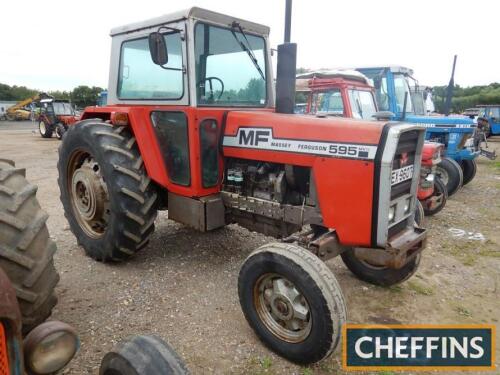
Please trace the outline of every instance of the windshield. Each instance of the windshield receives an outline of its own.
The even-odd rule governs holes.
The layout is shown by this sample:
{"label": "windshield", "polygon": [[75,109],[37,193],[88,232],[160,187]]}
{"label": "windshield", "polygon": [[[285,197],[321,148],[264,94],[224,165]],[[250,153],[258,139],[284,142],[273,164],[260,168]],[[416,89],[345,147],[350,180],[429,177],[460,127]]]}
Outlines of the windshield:
{"label": "windshield", "polygon": [[339,89],[332,90],[314,93],[312,97],[311,110],[310,112],[313,114],[323,113],[324,114],[340,116],[344,116],[344,108],[341,94]]}
{"label": "windshield", "polygon": [[[247,34],[243,34],[239,31],[205,24],[200,22],[195,26],[195,47],[197,100],[199,105],[228,106],[263,106],[267,103],[265,56],[265,38]],[[254,63],[251,56],[255,58]],[[246,47],[250,52],[246,51]]]}
{"label": "windshield", "polygon": [[376,112],[376,107],[372,93],[368,91],[362,90],[349,90],[348,92],[349,100],[352,111],[352,117],[358,119],[364,119],[373,120],[373,116]]}
{"label": "windshield", "polygon": [[402,74],[394,74],[394,83],[396,100],[397,110],[399,113],[403,112],[405,93],[407,95],[406,113],[413,113],[412,98],[406,76]]}
{"label": "windshield", "polygon": [[72,115],[74,114],[73,109],[70,103],[60,102],[55,102],[53,103],[54,113],[57,115]]}

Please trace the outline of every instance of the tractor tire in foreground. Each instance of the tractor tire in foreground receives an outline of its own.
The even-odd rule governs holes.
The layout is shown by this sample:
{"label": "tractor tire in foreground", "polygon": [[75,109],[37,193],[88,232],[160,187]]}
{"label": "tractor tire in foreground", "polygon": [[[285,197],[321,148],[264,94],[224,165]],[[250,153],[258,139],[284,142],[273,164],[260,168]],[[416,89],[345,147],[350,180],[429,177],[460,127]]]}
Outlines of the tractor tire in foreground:
{"label": "tractor tire in foreground", "polygon": [[53,257],[56,250],[56,245],[50,238],[46,223],[48,216],[41,208],[36,197],[37,187],[29,183],[25,177],[25,170],[16,168],[14,163],[0,158],[0,267],[7,275],[15,288],[22,315],[23,331],[26,333],[49,317],[53,308],[57,302],[54,289],[59,280],[59,276],[54,266]]}
{"label": "tractor tire in foreground", "polygon": [[182,360],[176,353],[167,343],[155,336],[134,336],[118,344],[116,348],[106,354],[103,359],[99,371],[99,375],[188,375],[189,372]]}
{"label": "tractor tire in foreground", "polygon": [[434,190],[433,194],[430,198],[436,198],[435,207],[431,209],[426,205],[424,200],[423,206],[424,212],[426,216],[431,216],[436,214],[442,210],[445,207],[448,196],[448,191],[447,193],[446,187],[439,177],[436,176],[434,182]]}
{"label": "tractor tire in foreground", "polygon": [[39,124],[39,132],[42,138],[51,138],[53,133],[53,130],[51,126],[47,124],[43,121],[40,121]]}
{"label": "tractor tire in foreground", "polygon": [[437,175],[445,185],[449,196],[450,197],[458,191],[463,185],[464,178],[461,166],[454,160],[450,158],[446,157],[437,165],[437,169],[436,173]]}
{"label": "tractor tire in foreground", "polygon": [[157,196],[156,189],[147,174],[134,137],[126,127],[115,127],[98,119],[82,121],[70,127],[65,134],[59,149],[58,169],[59,173],[58,181],[61,194],[61,199],[70,228],[76,237],[78,244],[82,246],[90,257],[100,261],[120,261],[125,260],[146,246],[154,229],[154,222],[157,215]]}
{"label": "tractor tire in foreground", "polygon": [[477,170],[477,165],[476,160],[462,160],[461,165],[462,170],[463,174],[463,185],[467,184],[473,180],[476,174]]}
{"label": "tractor tire in foreground", "polygon": [[296,245],[281,243],[272,243],[260,247],[247,258],[240,271],[238,283],[239,300],[246,319],[257,335],[269,348],[290,361],[301,364],[310,364],[324,359],[334,351],[340,342],[342,325],[346,322],[346,306],[339,284],[330,269],[317,257],[307,250]]}

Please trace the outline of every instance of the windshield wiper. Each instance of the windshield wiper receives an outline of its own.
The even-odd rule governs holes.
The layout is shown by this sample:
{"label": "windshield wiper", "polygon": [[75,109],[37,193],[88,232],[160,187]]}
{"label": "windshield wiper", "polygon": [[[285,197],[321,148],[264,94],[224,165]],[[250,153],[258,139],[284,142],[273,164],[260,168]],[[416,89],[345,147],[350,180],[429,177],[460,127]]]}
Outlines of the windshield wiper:
{"label": "windshield wiper", "polygon": [[[265,81],[265,76],[259,65],[257,60],[252,50],[249,42],[242,28],[238,22],[234,21],[231,26],[231,32],[238,43],[242,49],[242,50],[246,52],[252,62],[264,81]],[[234,30],[236,27],[243,36],[248,46],[245,45],[237,36]]]}

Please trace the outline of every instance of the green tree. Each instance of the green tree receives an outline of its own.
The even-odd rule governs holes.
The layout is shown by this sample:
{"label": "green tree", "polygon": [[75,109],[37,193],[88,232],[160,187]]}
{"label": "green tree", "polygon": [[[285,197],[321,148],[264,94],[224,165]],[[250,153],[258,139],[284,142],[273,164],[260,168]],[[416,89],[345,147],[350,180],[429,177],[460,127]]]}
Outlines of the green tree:
{"label": "green tree", "polygon": [[77,87],[72,91],[70,95],[71,101],[80,107],[83,107],[92,105],[96,105],[98,101],[98,95],[103,89],[99,87],[94,87],[96,86],[91,87],[84,85],[82,85]]}

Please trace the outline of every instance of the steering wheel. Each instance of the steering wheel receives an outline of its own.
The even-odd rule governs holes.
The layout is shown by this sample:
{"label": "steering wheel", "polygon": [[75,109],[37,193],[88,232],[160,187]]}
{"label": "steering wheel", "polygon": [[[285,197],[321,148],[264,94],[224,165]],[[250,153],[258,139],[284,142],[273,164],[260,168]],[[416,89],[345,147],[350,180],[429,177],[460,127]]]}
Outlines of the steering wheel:
{"label": "steering wheel", "polygon": [[[214,76],[210,77],[206,77],[205,79],[198,82],[198,86],[200,86],[202,82],[204,82],[208,81],[209,83],[209,90],[210,94],[208,100],[212,102],[221,98],[224,92],[224,85],[223,81],[219,78]],[[214,101],[214,94],[212,81],[217,81],[219,82],[221,86],[221,90],[217,98]]]}

